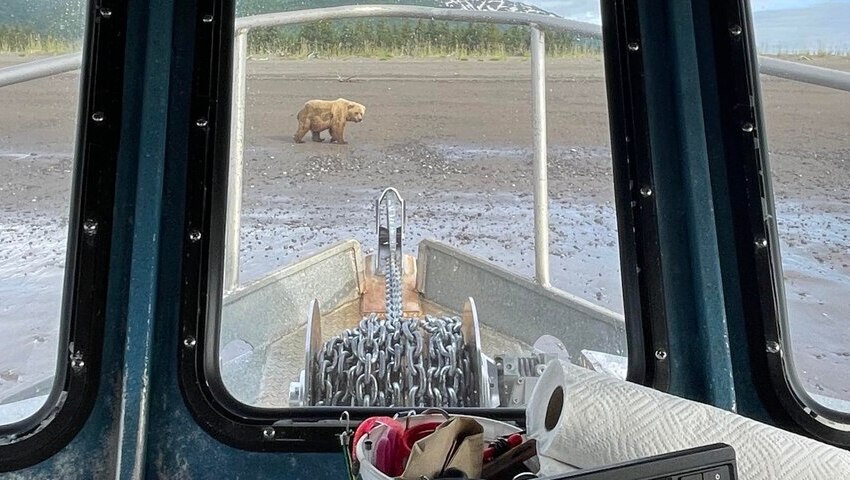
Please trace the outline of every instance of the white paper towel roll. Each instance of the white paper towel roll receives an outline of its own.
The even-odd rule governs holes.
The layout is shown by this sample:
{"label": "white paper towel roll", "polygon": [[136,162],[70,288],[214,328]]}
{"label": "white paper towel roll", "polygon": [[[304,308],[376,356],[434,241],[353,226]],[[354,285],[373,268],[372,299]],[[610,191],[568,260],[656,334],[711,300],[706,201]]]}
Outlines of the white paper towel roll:
{"label": "white paper towel roll", "polygon": [[560,361],[552,361],[536,384],[527,409],[528,434],[537,440],[539,455],[581,468],[600,466],[715,443],[727,443],[735,448],[740,478],[769,480],[784,479],[791,480],[837,478],[850,478],[850,453],[726,411],[606,376]]}
{"label": "white paper towel roll", "polygon": [[533,391],[526,410],[528,435],[536,440],[539,454],[548,455],[552,451],[557,452],[561,436],[560,432],[565,430],[561,423],[566,423],[569,412],[566,407],[565,397],[569,379],[564,367],[569,364],[554,360],[548,364],[546,369],[537,382]]}

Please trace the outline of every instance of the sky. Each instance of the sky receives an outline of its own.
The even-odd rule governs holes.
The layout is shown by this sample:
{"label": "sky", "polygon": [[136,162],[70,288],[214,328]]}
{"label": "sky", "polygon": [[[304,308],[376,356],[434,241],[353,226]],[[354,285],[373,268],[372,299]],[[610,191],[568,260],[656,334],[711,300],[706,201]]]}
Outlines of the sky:
{"label": "sky", "polygon": [[[529,3],[567,18],[600,24],[600,4],[599,0],[531,0],[524,3]],[[828,2],[824,0],[750,0],[752,11],[757,12],[798,8],[803,8],[825,3],[846,4],[850,9],[850,0],[832,0]]]}

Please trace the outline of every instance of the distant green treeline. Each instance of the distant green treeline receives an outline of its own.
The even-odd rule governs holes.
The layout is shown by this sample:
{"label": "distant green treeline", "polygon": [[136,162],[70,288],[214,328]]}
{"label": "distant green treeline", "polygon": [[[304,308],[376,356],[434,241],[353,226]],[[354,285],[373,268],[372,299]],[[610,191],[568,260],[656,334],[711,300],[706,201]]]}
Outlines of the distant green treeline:
{"label": "distant green treeline", "polygon": [[[299,26],[271,27],[253,30],[249,36],[249,49],[252,54],[297,58],[315,55],[326,57],[361,56],[385,58],[397,56],[423,57],[427,56],[496,57],[525,56],[529,54],[529,33],[526,27],[504,27],[491,24],[450,22],[427,20],[363,20],[359,21],[323,21]],[[0,53],[59,53],[75,51],[81,47],[80,43],[37,31],[29,27],[0,25]],[[548,55],[565,56],[600,53],[602,44],[597,40],[577,38],[575,34],[551,31],[546,33],[546,47]]]}
{"label": "distant green treeline", "polygon": [[19,26],[12,26],[0,25],[0,53],[16,53],[21,54],[44,53],[66,53],[79,50],[81,47],[81,42],[70,41],[66,39],[49,34],[37,32],[33,27]]}
{"label": "distant green treeline", "polygon": [[[503,27],[491,24],[450,22],[427,20],[410,21],[404,20],[374,20],[370,21],[323,21],[302,26],[267,28],[251,31],[249,38],[249,48],[252,54],[277,55],[287,57],[299,57],[313,54],[326,57],[355,56],[386,57],[393,56],[480,56],[501,57],[529,55],[530,44],[528,28],[522,27]],[[562,32],[546,32],[546,48],[549,55],[563,56],[601,52],[601,43],[596,40],[577,38],[575,34]]]}

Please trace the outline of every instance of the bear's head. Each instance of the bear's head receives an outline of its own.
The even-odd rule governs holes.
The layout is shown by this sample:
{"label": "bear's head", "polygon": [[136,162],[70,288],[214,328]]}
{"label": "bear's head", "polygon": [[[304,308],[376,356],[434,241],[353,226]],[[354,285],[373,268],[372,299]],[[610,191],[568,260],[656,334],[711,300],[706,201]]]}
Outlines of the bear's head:
{"label": "bear's head", "polygon": [[365,113],[365,107],[361,104],[354,102],[348,102],[347,111],[347,121],[359,122],[358,123],[362,121]]}

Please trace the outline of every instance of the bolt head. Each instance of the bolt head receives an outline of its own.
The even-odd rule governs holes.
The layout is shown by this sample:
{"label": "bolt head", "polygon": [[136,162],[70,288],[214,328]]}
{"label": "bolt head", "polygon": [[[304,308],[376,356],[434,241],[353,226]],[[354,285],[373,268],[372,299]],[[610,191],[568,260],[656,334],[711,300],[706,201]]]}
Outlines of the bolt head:
{"label": "bolt head", "polygon": [[667,353],[666,351],[662,349],[658,349],[655,353],[655,357],[659,360],[665,360],[667,357]]}
{"label": "bolt head", "polygon": [[71,360],[70,365],[74,371],[80,371],[85,365],[82,354],[80,352],[76,352],[71,356]]}
{"label": "bolt head", "polygon": [[275,438],[275,430],[272,426],[268,426],[263,428],[263,437],[266,439],[270,440]]}
{"label": "bolt head", "polygon": [[195,229],[191,231],[190,232],[188,237],[190,241],[194,243],[200,240],[202,236],[200,231],[196,229]]}
{"label": "bolt head", "polygon": [[640,193],[642,197],[646,198],[650,197],[653,193],[653,191],[651,187],[647,186],[643,186],[640,190]]}
{"label": "bolt head", "polygon": [[781,348],[779,343],[771,340],[766,342],[766,350],[768,353],[775,354],[780,352]]}
{"label": "bolt head", "polygon": [[730,26],[729,30],[732,35],[737,37],[741,35],[742,33],[742,28],[741,26],[736,24],[737,25],[734,25]]}
{"label": "bolt head", "polygon": [[639,50],[640,48],[639,43],[635,42],[629,42],[627,46],[628,50],[634,52],[640,51]]}
{"label": "bolt head", "polygon": [[765,248],[768,246],[768,242],[766,238],[762,237],[755,239],[755,245],[760,248]]}
{"label": "bolt head", "polygon": [[196,343],[196,339],[192,336],[189,336],[184,339],[183,343],[185,347],[190,348],[195,347],[197,342]]}
{"label": "bolt head", "polygon": [[99,112],[94,112],[91,117],[93,121],[98,123],[102,122],[105,118],[105,114],[103,112],[97,111]]}
{"label": "bolt head", "polygon": [[214,18],[213,15],[209,14],[202,16],[202,22],[205,23],[212,23]]}
{"label": "bolt head", "polygon": [[199,127],[205,127],[208,125],[208,121],[207,119],[202,117],[196,120],[196,125]]}
{"label": "bolt head", "polygon": [[741,125],[741,130],[746,133],[750,133],[754,131],[754,125],[750,122],[746,122]]}
{"label": "bolt head", "polygon": [[83,232],[88,236],[92,236],[96,234],[98,228],[98,224],[95,220],[89,219],[83,222]]}
{"label": "bolt head", "polygon": [[105,8],[99,8],[99,13],[102,18],[109,18],[113,15],[111,9],[103,7]]}

